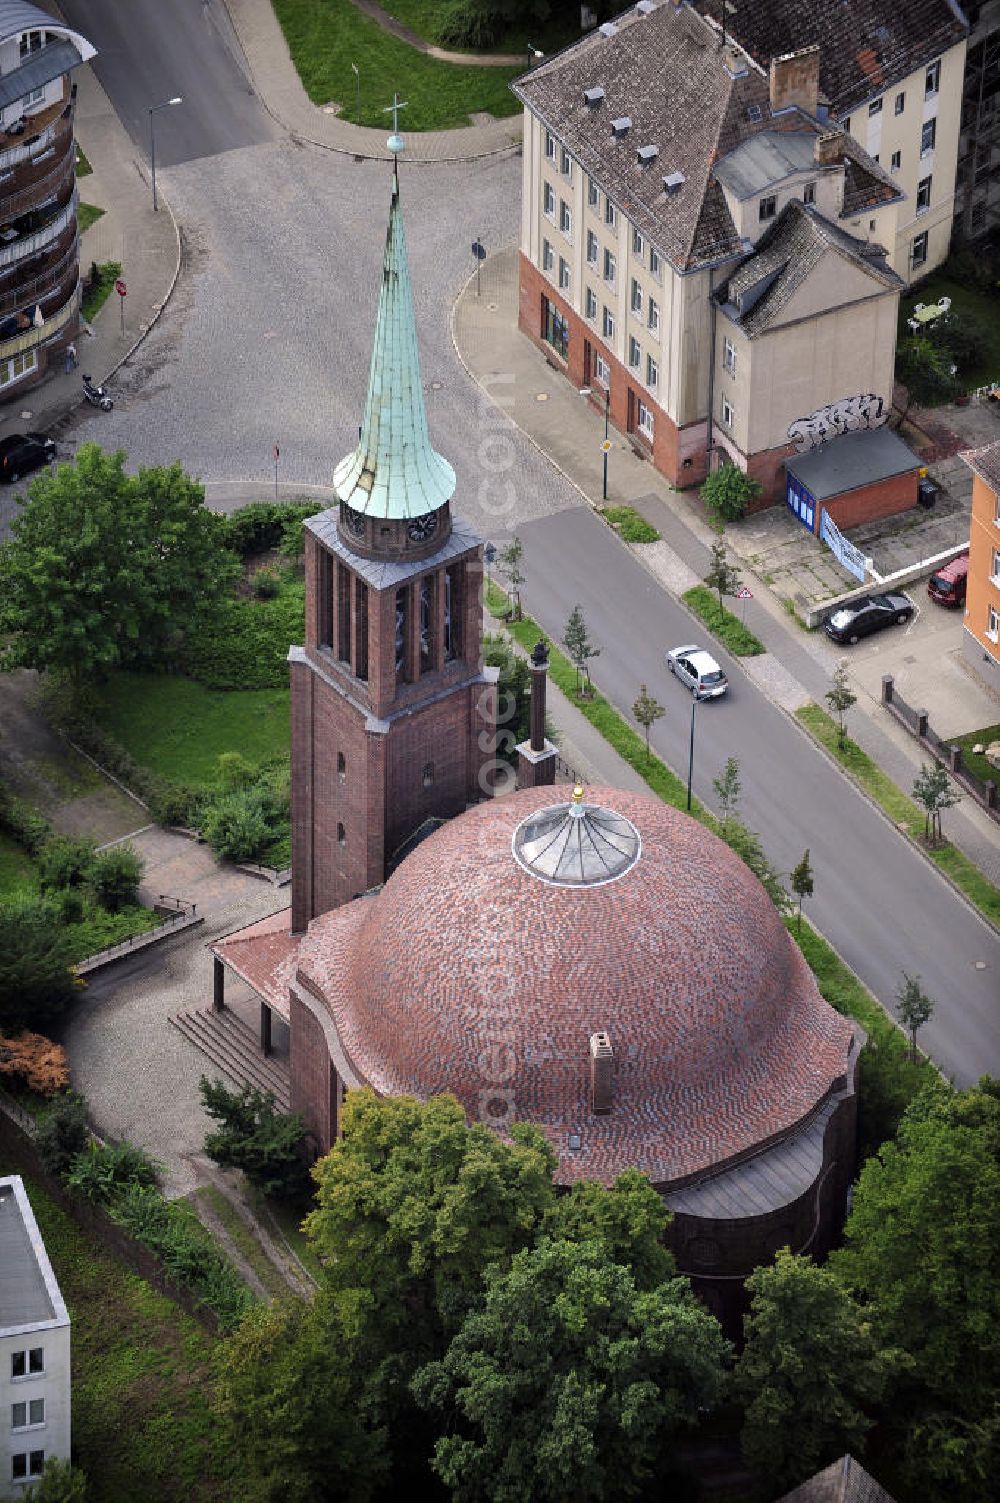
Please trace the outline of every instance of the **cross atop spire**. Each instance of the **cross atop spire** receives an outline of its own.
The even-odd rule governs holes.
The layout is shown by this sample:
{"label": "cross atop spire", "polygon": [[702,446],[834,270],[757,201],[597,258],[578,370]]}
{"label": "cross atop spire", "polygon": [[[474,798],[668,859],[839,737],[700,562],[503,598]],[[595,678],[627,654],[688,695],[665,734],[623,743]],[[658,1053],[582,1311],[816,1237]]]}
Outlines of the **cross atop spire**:
{"label": "cross atop spire", "polygon": [[392,105],[384,108],[383,113],[391,113],[393,117],[393,131],[387,142],[387,149],[393,153],[394,157],[398,162],[398,156],[405,148],[405,142],[399,131],[398,113],[400,109],[408,107],[408,102],[400,101],[398,93],[394,93]]}
{"label": "cross atop spire", "polygon": [[[420,518],[444,506],[454,494],[457,479],[451,465],[433,449],[429,436],[420,369],[412,293],[400,203],[398,177],[394,169],[393,183],[366,403],[357,448],[341,460],[333,473],[336,497],[357,512],[386,519]],[[402,149],[402,140],[394,134],[388,146],[396,152]],[[395,120],[402,105],[397,96],[392,107]]]}

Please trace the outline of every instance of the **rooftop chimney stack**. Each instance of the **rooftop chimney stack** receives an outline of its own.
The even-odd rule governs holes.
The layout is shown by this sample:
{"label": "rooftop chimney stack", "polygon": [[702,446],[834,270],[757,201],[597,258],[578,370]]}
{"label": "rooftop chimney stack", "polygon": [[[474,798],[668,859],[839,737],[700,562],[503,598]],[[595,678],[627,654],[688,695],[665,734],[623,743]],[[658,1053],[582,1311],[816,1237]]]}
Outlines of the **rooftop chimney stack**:
{"label": "rooftop chimney stack", "polygon": [[518,746],[518,786],[522,788],[554,785],[556,769],[556,749],[545,737],[546,683],[548,664],[548,649],[544,640],[540,640],[533,649],[529,663],[531,674],[530,720],[530,740]]}
{"label": "rooftop chimney stack", "polygon": [[797,106],[815,119],[818,109],[820,58],[820,49],[816,44],[771,59],[769,79],[771,113],[775,114]]}
{"label": "rooftop chimney stack", "polygon": [[613,1102],[613,1078],[614,1060],[610,1037],[606,1030],[591,1035],[589,1040],[591,1084],[592,1110],[595,1115],[606,1115],[611,1113]]}
{"label": "rooftop chimney stack", "polygon": [[844,155],[840,131],[829,131],[816,138],[814,146],[814,160],[817,166],[826,166],[839,165]]}

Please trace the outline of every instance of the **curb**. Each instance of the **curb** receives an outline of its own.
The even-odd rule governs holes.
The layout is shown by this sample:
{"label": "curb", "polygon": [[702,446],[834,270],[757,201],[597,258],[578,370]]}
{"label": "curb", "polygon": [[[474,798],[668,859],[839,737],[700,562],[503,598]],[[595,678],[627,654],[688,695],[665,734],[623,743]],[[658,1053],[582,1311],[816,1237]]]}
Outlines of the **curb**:
{"label": "curb", "polygon": [[[321,141],[301,132],[286,122],[273,106],[259,84],[247,52],[231,0],[222,0],[234,35],[238,43],[247,77],[260,104],[273,121],[297,144],[310,145],[318,149],[364,161],[392,161],[392,156],[384,148],[378,151],[357,150],[353,148]],[[521,149],[523,144],[523,131],[518,115],[513,115],[511,119],[518,122],[516,136],[505,145],[453,156],[425,157],[407,154],[407,161],[416,166],[451,165],[480,160]],[[454,127],[440,134],[459,134],[476,126]],[[420,131],[408,136],[408,141],[420,136]],[[356,129],[375,129],[361,126]]]}
{"label": "curb", "polygon": [[157,325],[172,296],[179,278],[182,261],[182,243],[180,231],[170,203],[162,191],[158,191],[157,197],[166,207],[174,233],[176,253],[175,265],[169,286],[153,317],[132,345],[110,370],[104,379],[109,379],[128,361]]}

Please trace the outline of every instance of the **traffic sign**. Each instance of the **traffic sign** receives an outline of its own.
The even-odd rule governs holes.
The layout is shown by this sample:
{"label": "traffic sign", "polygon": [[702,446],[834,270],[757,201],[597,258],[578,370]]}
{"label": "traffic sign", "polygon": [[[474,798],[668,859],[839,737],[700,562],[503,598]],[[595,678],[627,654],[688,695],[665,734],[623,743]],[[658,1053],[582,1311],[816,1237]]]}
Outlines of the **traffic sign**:
{"label": "traffic sign", "polygon": [[606,454],[610,452],[613,446],[611,441],[608,439],[604,439],[601,444],[601,450]]}
{"label": "traffic sign", "polygon": [[124,298],[127,293],[127,289],[125,281],[121,278],[115,280],[115,290],[120,297]]}
{"label": "traffic sign", "polygon": [[744,584],[737,593],[737,599],[743,600],[753,598],[751,590]]}

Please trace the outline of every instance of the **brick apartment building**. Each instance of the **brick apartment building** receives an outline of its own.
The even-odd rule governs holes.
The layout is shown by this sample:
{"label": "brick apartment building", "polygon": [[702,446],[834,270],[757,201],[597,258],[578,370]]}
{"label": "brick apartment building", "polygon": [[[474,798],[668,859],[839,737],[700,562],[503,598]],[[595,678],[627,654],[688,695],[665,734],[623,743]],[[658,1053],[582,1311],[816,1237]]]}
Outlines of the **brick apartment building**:
{"label": "brick apartment building", "polygon": [[785,496],[784,458],[837,435],[883,423],[891,408],[898,298],[904,282],[892,262],[905,195],[892,173],[835,122],[821,89],[822,45],[759,62],[695,9],[669,0],[641,0],[637,6],[536,68],[514,86],[525,106],[519,324],[559,369],[610,413],[611,418],[676,486],[695,485],[720,458],[733,460],[763,483],[765,503]]}
{"label": "brick apartment building", "polygon": [[60,364],[65,347],[74,340],[79,328],[80,285],[74,124],[75,88],[71,82],[72,70],[95,55],[95,49],[77,32],[25,0],[0,0],[0,400],[16,397],[45,378],[50,367]]}
{"label": "brick apartment building", "polygon": [[996,691],[1000,692],[1000,441],[962,455],[974,473],[970,527],[969,566],[964,618],[963,653],[978,675]]}

